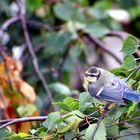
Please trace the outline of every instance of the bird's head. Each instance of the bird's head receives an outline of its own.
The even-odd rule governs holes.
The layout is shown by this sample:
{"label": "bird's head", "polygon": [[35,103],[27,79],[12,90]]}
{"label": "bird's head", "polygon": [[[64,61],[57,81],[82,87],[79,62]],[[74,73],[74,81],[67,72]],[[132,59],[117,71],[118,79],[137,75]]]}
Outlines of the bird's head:
{"label": "bird's head", "polygon": [[86,90],[87,90],[89,82],[90,83],[95,83],[99,78],[101,73],[100,68],[98,68],[94,66],[91,67],[85,72],[84,77],[84,84],[83,85]]}

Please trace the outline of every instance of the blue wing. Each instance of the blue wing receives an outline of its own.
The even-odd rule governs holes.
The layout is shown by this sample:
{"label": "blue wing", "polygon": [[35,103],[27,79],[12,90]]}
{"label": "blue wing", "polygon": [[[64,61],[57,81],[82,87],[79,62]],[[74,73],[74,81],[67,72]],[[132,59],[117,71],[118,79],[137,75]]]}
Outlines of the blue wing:
{"label": "blue wing", "polygon": [[[97,84],[89,84],[88,89],[89,93],[96,98],[100,100],[111,102],[117,102],[115,103],[126,105],[125,100],[123,99],[127,99],[135,102],[139,102],[140,100],[140,94],[137,93],[129,88],[125,82],[117,77],[116,78],[114,77],[113,83],[107,87],[103,87],[102,92],[100,89],[102,88],[95,85]],[[100,94],[99,92],[100,90]]]}

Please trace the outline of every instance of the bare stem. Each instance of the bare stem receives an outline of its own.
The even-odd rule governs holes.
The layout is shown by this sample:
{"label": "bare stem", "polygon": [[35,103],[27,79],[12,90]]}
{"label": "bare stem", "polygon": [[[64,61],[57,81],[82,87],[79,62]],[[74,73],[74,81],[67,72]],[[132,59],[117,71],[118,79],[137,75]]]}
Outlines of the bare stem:
{"label": "bare stem", "polygon": [[140,64],[128,77],[127,77],[128,78],[124,81],[127,82],[140,68]]}
{"label": "bare stem", "polygon": [[92,43],[98,46],[104,51],[114,58],[119,64],[122,64],[122,62],[115,54],[111,52],[105,44],[97,38],[95,37],[91,37],[89,34],[85,33],[84,32],[85,37],[87,37],[90,41]]}
{"label": "bare stem", "polygon": [[38,116],[36,117],[28,117],[22,118],[10,119],[4,120],[0,120],[0,124],[4,124],[1,126],[0,125],[0,129],[6,128],[5,127],[13,124],[25,122],[36,121],[45,121],[47,116]]}
{"label": "bare stem", "polygon": [[140,132],[134,132],[136,133],[131,133],[123,135],[118,136],[113,138],[112,140],[115,140],[122,137],[125,137],[133,135],[139,135],[140,133]]}
{"label": "bare stem", "polygon": [[27,24],[32,25],[33,25],[40,28],[40,27],[48,31],[58,30],[62,28],[62,26],[56,26],[52,27],[45,23],[39,22],[41,21],[31,20],[26,20]]}
{"label": "bare stem", "polygon": [[71,47],[69,43],[62,57],[62,59],[61,59],[59,64],[58,65],[57,69],[56,70],[57,74],[57,78],[58,80],[61,76],[62,72],[62,70],[66,61],[68,57],[69,53]]}
{"label": "bare stem", "polygon": [[90,140],[94,140],[94,137],[103,119],[107,113],[108,112],[108,108],[110,105],[111,104],[107,104],[104,109],[104,111],[97,123],[96,127],[94,129],[90,138]]}
{"label": "bare stem", "polygon": [[12,24],[18,21],[19,20],[19,16],[15,16],[17,17],[13,17],[9,19],[5,22],[3,24],[0,29],[0,35],[1,37],[3,33],[6,29],[7,30],[8,27]]}
{"label": "bare stem", "polygon": [[48,95],[49,100],[52,102],[53,102],[53,98],[51,93],[48,87],[48,85],[43,75],[40,70],[39,64],[38,63],[38,59],[33,49],[33,48],[29,34],[26,23],[25,12],[26,12],[25,9],[25,0],[17,0],[18,5],[20,10],[20,18],[23,30],[26,43],[29,50],[29,52],[33,60],[33,62],[34,68],[38,76],[42,83],[45,90]]}
{"label": "bare stem", "polygon": [[122,121],[118,123],[112,124],[105,127],[107,128],[117,125],[126,123],[132,121],[136,120],[140,120],[140,116],[138,117],[136,117],[128,120]]}

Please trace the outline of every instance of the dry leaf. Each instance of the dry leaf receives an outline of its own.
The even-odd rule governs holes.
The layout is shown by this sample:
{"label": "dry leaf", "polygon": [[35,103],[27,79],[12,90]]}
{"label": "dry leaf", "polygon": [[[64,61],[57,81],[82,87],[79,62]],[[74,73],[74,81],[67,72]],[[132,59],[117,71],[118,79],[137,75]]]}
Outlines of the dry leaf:
{"label": "dry leaf", "polygon": [[20,80],[18,81],[17,82],[17,86],[19,90],[30,102],[34,102],[36,99],[36,97],[35,92],[33,87],[32,87],[27,83],[21,80]]}

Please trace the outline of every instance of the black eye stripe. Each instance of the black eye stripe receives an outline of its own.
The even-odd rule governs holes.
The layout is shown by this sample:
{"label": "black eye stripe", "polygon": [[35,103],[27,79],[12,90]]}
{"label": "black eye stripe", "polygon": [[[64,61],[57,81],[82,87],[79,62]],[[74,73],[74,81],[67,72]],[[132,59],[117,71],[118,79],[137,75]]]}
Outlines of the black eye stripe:
{"label": "black eye stripe", "polygon": [[91,76],[89,77],[98,77],[98,75],[91,74],[87,74],[86,72],[85,77]]}

